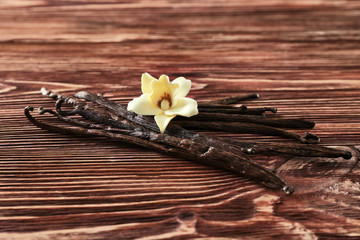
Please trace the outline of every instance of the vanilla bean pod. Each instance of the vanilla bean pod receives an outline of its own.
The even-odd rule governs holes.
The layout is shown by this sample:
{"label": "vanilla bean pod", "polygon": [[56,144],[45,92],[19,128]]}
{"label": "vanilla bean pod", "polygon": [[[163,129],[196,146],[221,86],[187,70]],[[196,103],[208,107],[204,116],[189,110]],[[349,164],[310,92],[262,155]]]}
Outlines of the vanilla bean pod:
{"label": "vanilla bean pod", "polygon": [[283,154],[288,154],[296,156],[309,157],[323,157],[334,158],[341,157],[345,159],[350,159],[352,156],[351,152],[344,150],[325,147],[314,144],[289,143],[278,143],[274,144],[268,143],[259,143],[243,142],[235,140],[227,139],[223,140],[228,143],[241,149],[252,149],[252,152],[246,152],[244,153],[258,154],[262,153],[271,152]]}
{"label": "vanilla bean pod", "polygon": [[199,106],[206,105],[210,105],[208,104],[215,105],[220,104],[224,105],[235,104],[240,102],[240,101],[252,99],[258,99],[260,94],[254,93],[250,94],[246,94],[231,96],[220,98],[213,100],[211,100],[199,102]]}
{"label": "vanilla bean pod", "polygon": [[[85,127],[78,129],[64,128],[42,123],[33,118],[30,113],[33,109],[32,107],[25,107],[25,116],[37,127],[54,132],[77,135],[78,136],[84,135],[108,137],[112,139],[122,141],[157,150],[158,151],[168,153],[190,159],[205,164],[225,169],[242,175],[249,178],[257,181],[268,187],[278,190],[284,191],[287,195],[293,193],[293,188],[285,183],[286,182],[277,176],[277,175],[254,162],[227,151],[189,140],[155,132],[148,129],[141,129],[141,131],[132,131],[121,129],[116,129],[115,133],[111,130],[101,129],[89,129]],[[81,122],[75,120],[77,126],[81,125]],[[65,118],[60,115],[57,115],[60,119]],[[70,123],[72,120],[68,118],[67,122]],[[55,113],[51,111],[42,111],[44,112]]]}
{"label": "vanilla bean pod", "polygon": [[277,127],[297,129],[309,129],[315,126],[315,122],[302,119],[290,119],[282,118],[271,116],[270,118],[265,116],[248,115],[236,114],[229,114],[219,113],[215,112],[209,113],[201,113],[201,112],[197,115],[190,118],[182,117],[180,116],[173,119],[177,124],[181,125],[185,121],[190,121],[213,122],[235,122],[252,123],[264,125],[268,126]]}
{"label": "vanilla bean pod", "polygon": [[267,107],[259,108],[249,108],[245,105],[236,106],[220,105],[206,104],[202,104],[198,106],[199,111],[202,112],[215,112],[220,113],[237,114],[262,115],[266,112],[270,112],[275,113],[277,112],[277,108],[271,108]]}

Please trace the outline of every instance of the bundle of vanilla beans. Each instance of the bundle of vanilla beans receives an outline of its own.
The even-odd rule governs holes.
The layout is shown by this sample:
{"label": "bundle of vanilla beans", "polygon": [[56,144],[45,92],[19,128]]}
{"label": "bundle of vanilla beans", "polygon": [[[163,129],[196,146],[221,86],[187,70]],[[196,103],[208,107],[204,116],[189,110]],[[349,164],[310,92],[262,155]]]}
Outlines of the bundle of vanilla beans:
{"label": "bundle of vanilla beans", "polygon": [[[273,171],[266,168],[251,160],[248,155],[256,153],[271,152],[311,157],[342,157],[346,159],[351,158],[351,153],[347,151],[324,147],[317,145],[319,138],[311,133],[307,133],[303,136],[280,128],[287,128],[302,129],[313,128],[316,123],[300,119],[266,118],[265,112],[276,112],[276,108],[249,108],[244,105],[234,106],[242,101],[253,98],[258,98],[257,94],[233,96],[212,101],[199,102],[199,114],[190,118],[176,117],[169,125],[164,133],[160,133],[153,117],[137,115],[133,112],[129,112],[126,107],[99,95],[83,91],[77,93],[73,96],[68,97],[42,88],[41,91],[43,95],[56,100],[55,110],[39,108],[39,114],[50,113],[70,126],[68,127],[45,123],[34,118],[30,113],[34,108],[29,106],[25,108],[25,114],[29,121],[38,127],[49,131],[80,136],[101,136],[151,149],[160,152],[173,155],[231,171],[256,181],[270,188],[290,194],[295,190],[290,186]],[[215,130],[245,133],[254,133],[281,137],[294,140],[290,143],[252,143],[207,136],[187,129],[196,129]],[[67,107],[71,106],[71,110],[63,110],[64,103]],[[81,119],[72,116],[81,116]]]}

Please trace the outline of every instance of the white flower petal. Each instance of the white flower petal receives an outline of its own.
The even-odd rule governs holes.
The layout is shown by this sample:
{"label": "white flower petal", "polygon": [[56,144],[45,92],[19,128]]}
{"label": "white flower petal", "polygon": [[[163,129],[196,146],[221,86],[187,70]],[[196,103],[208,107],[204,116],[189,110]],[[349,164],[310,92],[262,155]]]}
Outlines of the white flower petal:
{"label": "white flower petal", "polygon": [[186,79],[183,77],[179,77],[172,81],[173,84],[179,84],[179,87],[177,92],[176,93],[176,97],[185,97],[189,92],[191,88],[191,80]]}
{"label": "white flower petal", "polygon": [[150,85],[152,81],[157,81],[157,79],[153,77],[149,74],[147,73],[143,73],[141,77],[141,87],[142,93],[149,93],[149,95],[152,91]]}
{"label": "white flower petal", "polygon": [[127,109],[128,111],[132,111],[138,114],[143,115],[155,115],[163,112],[161,109],[156,106],[154,106],[150,100],[150,94],[143,94],[139,97],[134,99],[128,103]]}
{"label": "white flower petal", "polygon": [[178,98],[177,100],[177,104],[170,109],[165,111],[164,113],[167,115],[179,115],[187,117],[190,117],[195,115],[198,114],[197,102],[193,99],[189,98]]}
{"label": "white flower petal", "polygon": [[169,123],[175,116],[176,115],[168,116],[164,114],[163,113],[156,115],[154,118],[162,134],[164,132]]}

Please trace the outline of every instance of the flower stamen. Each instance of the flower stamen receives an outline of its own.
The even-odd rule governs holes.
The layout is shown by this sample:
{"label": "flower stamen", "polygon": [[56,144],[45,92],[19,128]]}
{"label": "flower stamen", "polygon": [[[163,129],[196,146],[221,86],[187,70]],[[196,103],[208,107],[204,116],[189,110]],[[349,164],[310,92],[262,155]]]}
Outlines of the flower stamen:
{"label": "flower stamen", "polygon": [[163,96],[162,96],[158,102],[158,107],[165,111],[171,108],[172,104],[172,102],[170,94],[166,93],[165,92]]}

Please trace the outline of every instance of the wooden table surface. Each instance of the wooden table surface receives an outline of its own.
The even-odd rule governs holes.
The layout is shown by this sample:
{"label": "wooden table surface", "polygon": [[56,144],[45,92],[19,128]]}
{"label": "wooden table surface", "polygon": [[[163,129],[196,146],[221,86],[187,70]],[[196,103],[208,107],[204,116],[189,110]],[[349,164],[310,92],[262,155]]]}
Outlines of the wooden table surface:
{"label": "wooden table surface", "polygon": [[[282,239],[360,239],[360,166],[359,162],[360,136],[360,0],[277,0],[181,1],[159,0],[128,1],[64,0],[54,1],[32,0],[5,0],[0,3],[0,239],[237,239],[269,238]],[[181,76],[191,79],[193,84],[190,96],[198,100],[203,100],[240,93],[260,93],[260,100],[245,102],[249,106],[277,107],[279,117],[303,117],[318,123],[311,132],[320,136],[322,145],[339,147],[352,151],[354,157],[349,160],[338,158],[305,158],[280,155],[255,155],[251,158],[267,167],[276,169],[278,174],[295,187],[295,193],[289,196],[266,188],[246,178],[218,169],[134,146],[101,139],[81,138],[52,133],[36,128],[24,116],[23,110],[26,105],[53,107],[53,101],[40,95],[41,86],[70,95],[83,90],[100,93],[123,104],[140,95],[140,77],[144,71],[157,77],[166,73],[171,79]],[[287,142],[279,138],[249,134],[237,134],[207,131],[206,134],[245,141],[272,142]]]}

